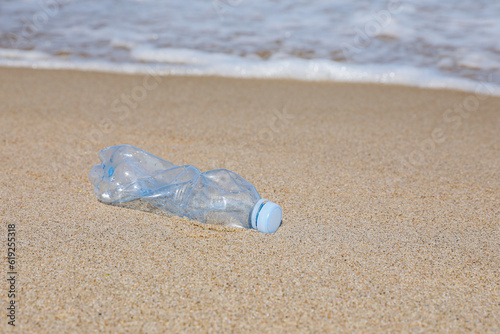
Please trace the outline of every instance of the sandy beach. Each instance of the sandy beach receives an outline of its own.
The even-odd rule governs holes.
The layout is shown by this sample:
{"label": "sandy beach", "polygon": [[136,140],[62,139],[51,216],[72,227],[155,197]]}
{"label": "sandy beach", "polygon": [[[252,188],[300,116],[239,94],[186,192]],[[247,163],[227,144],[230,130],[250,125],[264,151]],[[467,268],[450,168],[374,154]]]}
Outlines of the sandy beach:
{"label": "sandy beach", "polygon": [[[461,92],[384,85],[238,79],[212,77],[163,77],[67,71],[0,68],[0,213],[4,278],[8,274],[6,241],[9,223],[16,226],[17,305],[15,331],[26,333],[49,333],[272,332],[276,333],[339,332],[500,332],[500,98]],[[106,205],[97,201],[87,175],[103,147],[129,143],[179,165],[191,164],[203,171],[221,167],[233,170],[256,186],[261,196],[281,205],[284,214],[282,228],[270,236],[253,231],[206,226],[180,218],[170,218],[150,212]],[[2,330],[14,330],[7,322],[8,282],[2,281]]]}

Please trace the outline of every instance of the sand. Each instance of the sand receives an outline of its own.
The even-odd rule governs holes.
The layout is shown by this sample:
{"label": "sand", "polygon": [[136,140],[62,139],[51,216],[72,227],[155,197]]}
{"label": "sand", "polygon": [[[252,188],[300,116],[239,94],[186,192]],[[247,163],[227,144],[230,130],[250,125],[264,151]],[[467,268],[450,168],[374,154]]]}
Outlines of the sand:
{"label": "sand", "polygon": [[[0,68],[0,162],[0,208],[5,276],[7,224],[17,225],[17,331],[26,333],[215,332],[420,332],[500,332],[500,99],[461,92],[368,84],[317,83],[282,80],[249,80],[209,77],[160,77]],[[99,204],[87,176],[91,167],[99,162],[97,152],[106,146],[128,143],[178,164],[192,164],[204,171],[215,168],[229,168],[254,184],[262,196],[283,206],[283,226],[272,236],[249,230],[211,228],[179,218],[170,218],[145,211]],[[0,302],[7,306],[7,281],[3,281]],[[3,306],[0,329],[10,330]]]}

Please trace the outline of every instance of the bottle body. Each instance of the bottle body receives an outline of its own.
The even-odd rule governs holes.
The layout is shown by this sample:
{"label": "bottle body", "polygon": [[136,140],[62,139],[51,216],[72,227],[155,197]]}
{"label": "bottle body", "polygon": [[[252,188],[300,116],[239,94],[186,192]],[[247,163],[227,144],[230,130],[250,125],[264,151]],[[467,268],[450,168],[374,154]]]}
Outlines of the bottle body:
{"label": "bottle body", "polygon": [[234,172],[224,169],[217,169],[202,173],[196,168],[189,165],[177,166],[142,150],[128,145],[120,145],[106,148],[99,153],[102,164],[92,167],[89,178],[95,188],[95,193],[99,200],[105,203],[119,203],[142,199],[162,210],[178,216],[184,216],[205,223],[246,228],[256,228],[256,223],[252,224],[252,212],[261,198],[254,186]]}

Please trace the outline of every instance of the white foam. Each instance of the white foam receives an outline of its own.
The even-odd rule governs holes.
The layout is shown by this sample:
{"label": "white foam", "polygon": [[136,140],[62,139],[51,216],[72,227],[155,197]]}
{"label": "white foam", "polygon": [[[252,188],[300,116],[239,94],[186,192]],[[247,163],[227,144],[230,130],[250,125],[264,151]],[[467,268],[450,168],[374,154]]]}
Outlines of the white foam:
{"label": "white foam", "polygon": [[0,58],[8,59],[21,60],[37,60],[50,59],[51,57],[50,55],[43,52],[31,50],[27,51],[26,50],[12,49],[6,49],[0,48]]}
{"label": "white foam", "polygon": [[268,60],[244,58],[222,54],[214,54],[194,50],[176,49],[150,49],[142,48],[133,53],[138,60],[162,62],[162,64],[115,63],[90,61],[82,62],[67,61],[52,59],[39,59],[35,62],[28,58],[22,59],[0,59],[0,65],[14,67],[28,67],[40,69],[64,69],[136,74],[207,76],[220,76],[240,78],[265,78],[292,79],[310,81],[326,81],[392,84],[439,89],[452,89],[473,92],[479,91],[483,94],[500,96],[500,87],[494,84],[474,81],[460,78],[446,77],[429,70],[401,66],[377,65],[359,65],[345,64],[327,60],[309,60],[294,58],[274,59]]}
{"label": "white foam", "polygon": [[491,57],[487,57],[487,56],[483,54],[473,53],[469,53],[457,62],[460,66],[471,69],[490,69],[488,70],[496,69],[500,69],[500,61]]}
{"label": "white foam", "polygon": [[[467,90],[500,70],[500,48],[497,40],[500,35],[500,3],[491,0],[465,1],[405,0],[401,1],[387,0],[358,1],[346,0],[271,1],[181,0],[158,1],[154,0],[123,0],[118,7],[115,0],[89,0],[85,1],[57,0],[58,6],[48,0],[0,1],[1,18],[0,23],[0,63],[15,66],[82,69],[132,73],[139,73],[149,66],[161,69],[164,73],[194,75],[219,75],[240,77],[289,78],[304,80],[325,80],[393,83],[424,87],[454,88]],[[492,79],[500,86],[500,75]]]}
{"label": "white foam", "polygon": [[142,47],[133,50],[131,53],[132,58],[140,61],[153,62],[157,62],[175,64],[198,65],[205,65],[228,62],[232,62],[235,58],[228,55],[222,54],[207,53],[189,49],[177,48],[172,48],[154,49]]}

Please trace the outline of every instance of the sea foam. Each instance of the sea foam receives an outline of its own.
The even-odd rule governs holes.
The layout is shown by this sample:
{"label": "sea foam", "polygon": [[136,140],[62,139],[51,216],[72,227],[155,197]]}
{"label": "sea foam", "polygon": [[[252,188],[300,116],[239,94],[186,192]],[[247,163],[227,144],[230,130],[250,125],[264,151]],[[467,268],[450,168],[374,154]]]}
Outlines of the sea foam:
{"label": "sea foam", "polygon": [[129,73],[149,73],[153,68],[158,74],[211,75],[251,78],[278,78],[398,84],[432,88],[447,88],[473,91],[479,87],[489,87],[486,91],[496,95],[500,86],[500,48],[497,42],[500,31],[500,3],[483,0],[473,2],[417,0],[332,1],[312,0],[306,2],[199,0],[186,1],[125,0],[118,3],[113,0],[90,0],[83,2],[67,0],[27,0],[0,2],[0,8],[3,18],[0,22],[0,63],[4,66],[20,66],[36,68],[58,68]]}

